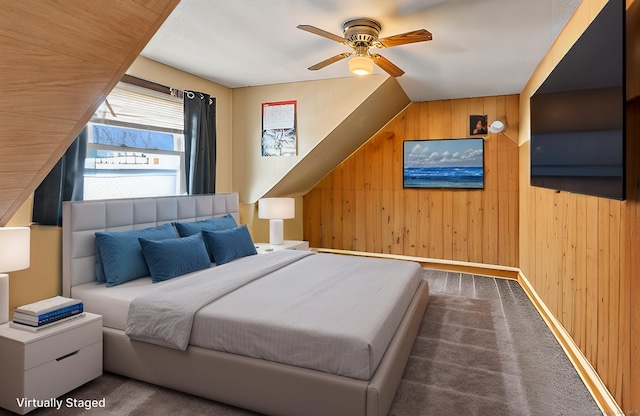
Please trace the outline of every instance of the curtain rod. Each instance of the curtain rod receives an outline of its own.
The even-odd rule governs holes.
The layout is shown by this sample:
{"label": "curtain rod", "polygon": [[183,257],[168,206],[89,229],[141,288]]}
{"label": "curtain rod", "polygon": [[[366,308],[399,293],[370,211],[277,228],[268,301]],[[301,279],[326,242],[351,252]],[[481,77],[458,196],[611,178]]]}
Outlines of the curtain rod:
{"label": "curtain rod", "polygon": [[121,78],[121,82],[122,82],[134,85],[145,88],[179,98],[183,98],[184,91],[178,89],[169,87],[161,84],[139,78],[131,75],[126,74]]}

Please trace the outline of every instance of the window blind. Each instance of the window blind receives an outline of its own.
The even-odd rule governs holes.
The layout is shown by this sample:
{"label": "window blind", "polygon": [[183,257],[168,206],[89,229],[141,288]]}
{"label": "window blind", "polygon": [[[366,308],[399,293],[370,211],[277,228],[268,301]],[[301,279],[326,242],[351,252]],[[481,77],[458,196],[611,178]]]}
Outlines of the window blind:
{"label": "window blind", "polygon": [[167,94],[126,83],[120,82],[110,93],[104,103],[99,107],[91,121],[97,123],[130,127],[137,127],[143,129],[151,129],[175,133],[183,133],[184,120],[183,115],[183,102],[181,98],[173,97]]}

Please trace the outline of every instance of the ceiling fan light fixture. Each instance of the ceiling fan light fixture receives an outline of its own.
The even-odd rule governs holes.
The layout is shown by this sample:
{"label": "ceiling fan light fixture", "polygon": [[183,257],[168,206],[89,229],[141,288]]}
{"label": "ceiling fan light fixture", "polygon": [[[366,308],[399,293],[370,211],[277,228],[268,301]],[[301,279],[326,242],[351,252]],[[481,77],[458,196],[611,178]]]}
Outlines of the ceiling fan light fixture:
{"label": "ceiling fan light fixture", "polygon": [[373,71],[374,63],[372,59],[366,56],[356,55],[351,58],[349,62],[349,70],[353,73],[358,76],[363,76],[371,74]]}

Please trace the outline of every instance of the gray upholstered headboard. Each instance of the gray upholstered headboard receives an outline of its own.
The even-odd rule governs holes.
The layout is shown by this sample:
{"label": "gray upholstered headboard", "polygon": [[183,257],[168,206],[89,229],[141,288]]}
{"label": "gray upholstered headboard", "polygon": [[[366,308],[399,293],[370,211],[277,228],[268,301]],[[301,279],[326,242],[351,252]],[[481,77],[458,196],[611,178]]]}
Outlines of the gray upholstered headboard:
{"label": "gray upholstered headboard", "polygon": [[71,287],[95,281],[95,231],[124,231],[151,227],[175,221],[187,222],[223,216],[229,213],[239,222],[239,201],[237,193],[224,194],[183,196],[65,202],[63,206],[63,234],[62,238],[63,296],[70,296]]}

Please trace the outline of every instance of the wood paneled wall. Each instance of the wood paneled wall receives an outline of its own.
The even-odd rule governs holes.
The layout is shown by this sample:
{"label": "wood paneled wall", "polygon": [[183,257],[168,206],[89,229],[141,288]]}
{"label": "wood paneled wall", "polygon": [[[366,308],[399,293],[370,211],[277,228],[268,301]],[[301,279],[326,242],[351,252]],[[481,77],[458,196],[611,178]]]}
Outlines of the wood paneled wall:
{"label": "wood paneled wall", "polygon": [[[640,262],[637,255],[640,239],[640,98],[627,107],[627,198],[624,202],[527,186],[522,186],[521,259],[521,269],[542,299],[570,334],[619,404],[627,411],[640,409],[640,389],[638,371],[640,367],[640,312],[630,304],[640,293]],[[528,161],[529,148],[528,141],[521,149]]]}
{"label": "wood paneled wall", "polygon": [[[524,142],[520,148],[520,208],[520,268],[543,301],[567,330],[626,414],[636,414],[640,409],[640,312],[633,304],[640,295],[640,261],[637,253],[640,241],[640,99],[629,89],[635,99],[627,103],[627,167],[626,201],[618,201],[561,192],[529,186],[529,149],[528,132],[520,131]],[[603,0],[584,0],[574,16],[558,38],[542,63],[521,95],[521,127],[528,127],[528,99],[544,78],[607,2]],[[638,55],[630,52],[637,50],[639,20],[637,1],[627,1],[627,28],[631,38],[627,39],[627,52],[628,68],[638,68]],[[637,71],[626,74],[637,79]],[[638,85],[634,81],[626,86]]]}
{"label": "wood paneled wall", "polygon": [[[516,143],[518,127],[518,95],[413,103],[409,106],[359,149],[325,177],[317,186],[304,197],[304,238],[310,241],[311,246],[317,247],[408,255],[440,259],[512,266],[517,266],[518,252],[518,149]],[[507,123],[506,134],[487,134],[485,142],[485,190],[434,190],[402,189],[402,149],[404,140],[453,138],[469,137],[469,115],[488,114],[489,123],[497,118]]]}
{"label": "wood paneled wall", "polygon": [[[640,295],[640,260],[637,252],[640,247],[640,96],[636,96],[633,102],[627,104],[627,164],[627,200],[622,207],[622,221],[620,225],[621,235],[620,241],[622,246],[621,263],[621,273],[619,279],[619,298],[614,300],[614,305],[618,303],[619,321],[617,325],[619,350],[623,351],[623,355],[619,358],[620,362],[616,363],[616,372],[608,377],[616,380],[616,393],[620,397],[619,402],[624,404],[624,409],[628,411],[633,410],[640,412],[640,337],[640,310],[637,306]],[[640,26],[640,20],[636,20],[636,24]],[[635,40],[640,43],[640,37]]]}

